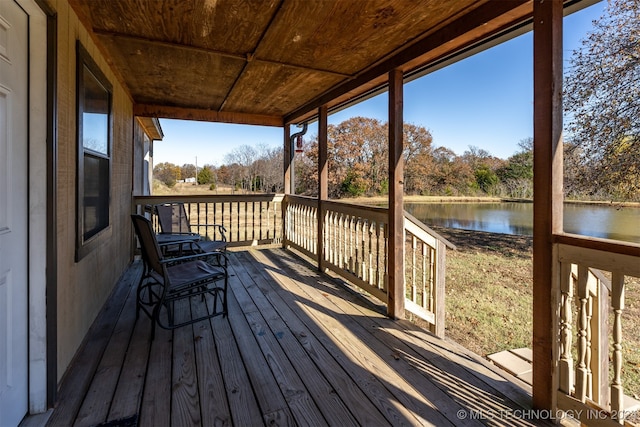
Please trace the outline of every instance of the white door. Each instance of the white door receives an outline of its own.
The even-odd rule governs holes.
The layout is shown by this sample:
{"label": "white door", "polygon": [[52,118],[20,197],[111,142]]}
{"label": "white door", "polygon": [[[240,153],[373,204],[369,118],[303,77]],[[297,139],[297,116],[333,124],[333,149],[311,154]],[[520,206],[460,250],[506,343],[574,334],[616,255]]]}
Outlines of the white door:
{"label": "white door", "polygon": [[28,298],[28,273],[28,227],[28,150],[27,140],[28,94],[28,19],[24,11],[12,0],[0,0],[0,426],[16,426],[26,414],[28,409]]}

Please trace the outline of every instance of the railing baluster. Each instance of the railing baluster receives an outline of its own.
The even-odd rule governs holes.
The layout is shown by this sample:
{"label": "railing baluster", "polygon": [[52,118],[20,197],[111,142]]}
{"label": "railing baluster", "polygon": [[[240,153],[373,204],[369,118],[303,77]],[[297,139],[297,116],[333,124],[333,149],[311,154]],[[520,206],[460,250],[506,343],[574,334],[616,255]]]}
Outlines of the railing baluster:
{"label": "railing baluster", "polygon": [[431,312],[435,312],[435,291],[436,293],[435,284],[436,270],[437,266],[435,261],[436,257],[436,252],[435,248],[429,248],[429,295],[429,301],[428,310]]}
{"label": "railing baluster", "polygon": [[354,242],[353,235],[354,230],[353,229],[355,225],[354,219],[353,215],[349,215],[349,265],[348,270],[352,272],[355,271],[355,252],[353,242]]}
{"label": "railing baluster", "polygon": [[376,263],[375,280],[375,284],[374,284],[377,289],[381,289],[380,270],[381,259],[380,240],[380,235],[381,225],[377,222],[375,229],[375,234],[376,238],[375,243],[376,252],[375,259]]}
{"label": "railing baluster", "polygon": [[572,342],[572,298],[574,290],[571,268],[571,264],[567,263],[561,263],[560,292],[560,337],[559,386],[560,390],[567,394],[570,394],[573,386],[573,360],[571,352]]}
{"label": "railing baluster", "polygon": [[375,281],[373,278],[373,268],[374,270],[373,261],[373,227],[376,227],[375,226],[374,222],[370,223],[367,231],[369,232],[369,273],[369,277],[368,277],[370,286],[371,285],[372,287]]}
{"label": "railing baluster", "polygon": [[388,228],[388,224],[384,223],[384,227],[384,279],[383,288],[386,294],[388,291],[388,279],[389,275],[388,270],[388,243],[389,237]]}
{"label": "railing baluster", "polygon": [[417,240],[415,236],[411,234],[411,267],[410,271],[411,271],[410,279],[411,283],[410,282],[411,290],[411,301],[416,302],[417,300],[416,277],[416,267],[417,263],[416,256],[417,244]]}
{"label": "railing baluster", "polygon": [[240,202],[236,202],[236,222],[237,226],[236,227],[237,237],[237,241],[240,241],[241,221]]}
{"label": "railing baluster", "polygon": [[614,418],[622,424],[624,419],[620,416],[624,414],[623,409],[624,393],[621,376],[623,363],[622,346],[622,313],[624,309],[624,296],[625,292],[624,285],[624,275],[613,271],[611,284],[612,288],[611,299],[611,304],[613,311],[613,378],[611,388],[611,409],[614,415]]}
{"label": "railing baluster", "polygon": [[422,294],[422,298],[421,305],[425,310],[430,310],[430,293],[427,293],[427,284],[428,276],[430,275],[427,269],[427,258],[429,250],[428,245],[423,241],[421,245],[422,253],[422,288],[421,287]]}
{"label": "railing baluster", "polygon": [[587,267],[580,265],[578,268],[578,280],[577,293],[579,302],[578,317],[579,323],[577,336],[578,352],[578,357],[577,362],[575,392],[576,398],[585,403],[587,395],[587,379],[588,375],[587,352],[587,333],[588,319],[587,313],[588,291],[587,285],[588,277],[588,272]]}

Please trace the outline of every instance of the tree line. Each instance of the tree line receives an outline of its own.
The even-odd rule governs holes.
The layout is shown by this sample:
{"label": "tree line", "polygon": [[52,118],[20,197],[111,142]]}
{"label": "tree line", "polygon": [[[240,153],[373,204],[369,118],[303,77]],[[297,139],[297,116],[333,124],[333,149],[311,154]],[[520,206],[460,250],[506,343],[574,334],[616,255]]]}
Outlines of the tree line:
{"label": "tree line", "polygon": [[219,166],[208,164],[197,168],[192,164],[185,164],[181,166],[168,162],[161,162],[153,168],[153,177],[171,188],[178,182],[195,178],[198,185],[209,185],[210,190],[215,190],[218,185],[226,185],[238,191],[271,193],[284,191],[282,173],[283,161],[282,148],[271,149],[265,146],[252,147],[248,145],[241,145],[225,156],[223,165]]}
{"label": "tree line", "polygon": [[[404,193],[408,195],[473,196],[487,195],[509,197],[532,198],[532,185],[533,169],[531,140],[520,142],[521,151],[506,160],[495,157],[485,150],[472,146],[459,157],[449,148],[433,146],[433,137],[426,128],[405,122],[403,134]],[[388,124],[375,119],[360,117],[354,117],[339,124],[328,126],[328,193],[331,198],[384,195],[388,193]],[[316,137],[305,144],[304,156],[296,158],[296,193],[315,196],[318,188],[318,142]]]}
{"label": "tree line", "polygon": [[[432,136],[426,128],[406,122],[403,135],[404,193],[409,195],[454,196],[488,196],[529,199],[533,197],[533,138],[520,140],[517,152],[506,159],[495,157],[485,150],[471,145],[461,156],[447,148],[434,146]],[[350,197],[387,195],[389,190],[388,173],[388,124],[372,118],[354,117],[339,124],[328,126],[328,196],[335,199]],[[211,189],[223,184],[241,192],[283,192],[283,148],[254,148],[243,144],[225,157],[225,164],[219,166],[207,165],[198,169],[197,180],[198,184],[209,184]],[[623,173],[617,174],[624,180],[623,184],[612,177],[603,178],[601,169],[591,170],[591,180],[584,177],[589,175],[589,165],[572,144],[565,144],[565,194],[567,198],[627,201],[639,199],[638,185],[626,181]],[[315,136],[304,142],[303,154],[295,154],[295,194],[318,196],[318,140]],[[169,186],[197,174],[193,164],[179,166],[169,163],[161,163],[154,167],[154,177]],[[626,192],[621,198],[619,186],[635,187],[635,192]],[[602,184],[594,189],[592,180],[596,180]]]}
{"label": "tree line", "polygon": [[[482,149],[471,147],[461,157],[445,147],[433,147],[431,134],[423,127],[405,123],[404,130],[404,191],[408,194],[435,195],[486,195],[525,198],[532,198],[532,143],[530,139],[520,142],[521,151],[506,160],[499,159]],[[387,124],[371,118],[355,117],[340,124],[328,126],[328,139],[329,197],[334,198],[381,195],[388,194],[388,161]],[[283,192],[283,149],[254,148],[243,144],[225,157],[225,163],[221,166],[206,165],[197,172],[197,183],[210,184],[212,189],[219,185],[230,186],[239,191],[252,192]],[[296,194],[317,196],[318,182],[317,164],[318,160],[318,141],[316,136],[304,143],[303,154],[297,154],[294,161]],[[172,187],[176,182],[196,175],[195,165],[189,164],[179,166],[169,163],[161,163],[154,167],[154,177]]]}

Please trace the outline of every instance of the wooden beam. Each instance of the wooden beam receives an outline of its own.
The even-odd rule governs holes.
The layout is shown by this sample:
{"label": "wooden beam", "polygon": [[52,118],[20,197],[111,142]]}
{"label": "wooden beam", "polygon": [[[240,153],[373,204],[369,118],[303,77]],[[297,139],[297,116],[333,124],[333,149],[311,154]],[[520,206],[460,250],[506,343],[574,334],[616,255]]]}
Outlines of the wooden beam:
{"label": "wooden beam", "polygon": [[299,65],[299,64],[290,63],[262,58],[258,56],[254,53],[240,54],[202,47],[144,37],[100,29],[94,27],[93,32],[101,37],[124,41],[134,41],[145,44],[181,50],[204,53],[228,58],[239,59],[249,62],[257,62],[289,68],[332,75],[347,78],[353,78],[351,75],[331,70]]}
{"label": "wooden beam", "polygon": [[193,108],[189,108],[150,104],[135,104],[133,110],[134,116],[189,120],[241,124],[281,127],[285,124],[280,116],[270,116],[257,114],[217,111]]}
{"label": "wooden beam", "polygon": [[324,210],[323,201],[328,200],[328,130],[328,110],[326,106],[320,106],[318,113],[319,120],[318,123],[318,194],[317,235],[317,245],[318,267],[321,272],[325,270],[324,263]]}
{"label": "wooden beam", "polygon": [[553,288],[555,267],[553,253],[553,235],[562,232],[563,206],[562,181],[562,155],[562,79],[563,75],[562,46],[563,5],[561,0],[535,0],[534,5],[534,172],[533,264],[533,406],[537,409],[553,410],[555,406],[555,395],[553,375],[553,325],[555,314]]}
{"label": "wooden beam", "polygon": [[399,68],[389,72],[389,200],[388,218],[389,228],[389,249],[388,270],[389,274],[387,312],[388,316],[394,319],[404,318],[404,219],[403,196],[403,177],[404,169],[402,153],[403,149],[403,73]]}
{"label": "wooden beam", "polygon": [[[322,105],[333,105],[332,102],[348,93],[357,89],[397,68],[402,68],[405,72],[425,62],[419,58],[437,49],[442,52],[430,60],[434,61],[445,55],[450,55],[452,51],[461,49],[480,40],[505,29],[505,25],[514,25],[513,20],[522,14],[522,21],[530,17],[530,0],[513,0],[500,2],[488,2],[478,7],[470,13],[464,15],[453,22],[398,51],[387,58],[358,73],[352,78],[313,99],[285,116],[285,122],[297,122],[302,117],[307,117],[308,113]],[[459,45],[457,49],[452,48],[451,44],[455,39],[460,39]],[[387,82],[383,82],[378,86],[382,87]]]}

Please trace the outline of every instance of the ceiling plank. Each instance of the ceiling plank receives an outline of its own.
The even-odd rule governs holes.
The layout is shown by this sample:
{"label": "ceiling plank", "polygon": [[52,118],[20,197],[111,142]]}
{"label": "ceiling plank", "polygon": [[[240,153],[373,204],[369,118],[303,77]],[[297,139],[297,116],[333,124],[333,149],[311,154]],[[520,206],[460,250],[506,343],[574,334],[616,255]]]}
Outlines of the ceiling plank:
{"label": "ceiling plank", "polygon": [[174,107],[170,106],[149,104],[135,104],[133,110],[133,115],[141,117],[151,117],[173,119],[228,123],[279,127],[283,127],[283,117],[255,114],[232,112],[220,112],[216,111],[191,108]]}

